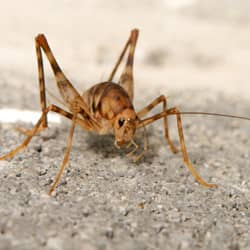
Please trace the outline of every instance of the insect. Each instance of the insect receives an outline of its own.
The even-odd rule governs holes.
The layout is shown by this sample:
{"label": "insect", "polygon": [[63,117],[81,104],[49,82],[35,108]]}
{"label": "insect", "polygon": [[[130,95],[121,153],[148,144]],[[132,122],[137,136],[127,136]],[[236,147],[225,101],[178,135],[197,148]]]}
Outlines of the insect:
{"label": "insect", "polygon": [[[158,97],[144,108],[136,112],[133,105],[134,89],[133,73],[134,55],[139,33],[138,29],[133,29],[107,81],[99,83],[93,86],[80,95],[62,71],[51,50],[46,38],[43,34],[39,34],[35,39],[35,43],[38,67],[40,95],[40,101],[42,113],[40,118],[36,124],[31,130],[23,131],[27,136],[25,140],[17,147],[5,155],[0,157],[0,161],[12,157],[27,146],[34,135],[48,127],[47,114],[50,112],[55,112],[71,120],[71,125],[68,137],[67,144],[62,163],[58,173],[49,191],[49,196],[54,191],[60,180],[65,167],[68,162],[74,133],[76,125],[80,126],[85,130],[94,132],[98,134],[103,134],[114,133],[114,144],[117,148],[133,146],[132,151],[127,155],[137,161],[146,153],[148,146],[145,127],[159,119],[163,119],[164,123],[165,135],[166,141],[173,153],[177,153],[178,150],[171,140],[168,127],[168,116],[172,115],[176,116],[180,143],[180,150],[185,164],[192,174],[197,182],[206,187],[216,187],[216,184],[208,183],[200,176],[191,163],[188,156],[185,144],[181,116],[183,114],[198,114],[217,115],[250,120],[249,118],[211,113],[191,112],[181,112],[177,107],[168,108],[166,97],[162,95]],[[47,106],[42,51],[44,52],[52,68],[62,101],[68,110],[63,109],[53,104]],[[138,128],[144,128],[144,145],[143,150],[140,154],[136,154],[138,146],[133,139],[136,131]],[[112,82],[115,74],[126,53],[127,57],[124,68],[118,82]],[[147,118],[144,118],[155,106],[162,104],[162,112]]]}

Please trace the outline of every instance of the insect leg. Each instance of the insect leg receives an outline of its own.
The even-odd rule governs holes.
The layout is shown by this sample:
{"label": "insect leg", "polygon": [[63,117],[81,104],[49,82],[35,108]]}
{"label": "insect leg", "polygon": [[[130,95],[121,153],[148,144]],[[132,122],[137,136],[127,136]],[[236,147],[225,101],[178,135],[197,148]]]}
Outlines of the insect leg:
{"label": "insect leg", "polygon": [[[41,49],[36,40],[35,43],[37,59],[38,71],[38,75],[40,95],[40,103],[42,112],[44,112],[47,107],[46,100],[45,82],[44,77],[44,72],[42,56]],[[43,118],[42,122],[39,129],[36,131],[38,132],[48,127],[48,123],[47,116],[46,114]],[[32,130],[26,130],[18,127],[14,129],[17,130],[19,132],[28,136],[28,135],[32,134]]]}
{"label": "insect leg", "polygon": [[133,70],[134,54],[137,41],[138,37],[138,30],[132,30],[130,38],[130,47],[128,56],[126,64],[122,74],[119,80],[119,85],[121,85],[127,92],[129,96],[131,101],[133,101],[134,93],[134,87],[133,74]]}
{"label": "insect leg", "polygon": [[[11,158],[20,151],[26,148],[26,147],[29,143],[34,135],[38,132],[41,125],[44,119],[44,118],[47,114],[47,113],[51,111],[59,114],[67,118],[72,120],[73,119],[73,115],[70,113],[60,108],[55,105],[49,105],[42,114],[40,118],[36,124],[33,129],[31,129],[29,134],[27,134],[27,136],[25,140],[17,147],[5,155],[0,157],[0,160],[5,160],[9,158]],[[79,119],[81,118],[76,118],[76,123],[82,127],[84,129],[91,131],[92,129],[92,124],[90,124],[87,120]]]}
{"label": "insect leg", "polygon": [[[36,38],[37,47],[38,46],[43,50],[50,64],[55,76],[58,88],[65,104],[69,109],[72,113],[79,113],[85,118],[89,117],[88,118],[91,123],[96,127],[96,129],[100,128],[100,124],[98,124],[98,123],[90,112],[90,110],[88,106],[69,80],[68,80],[58,64],[50,48],[46,38],[43,34],[39,34]],[[77,112],[76,111],[77,108]]]}
{"label": "insect leg", "polygon": [[138,128],[142,127],[154,122],[155,121],[164,117],[167,115],[176,115],[177,119],[177,123],[179,136],[182,154],[183,156],[183,160],[187,167],[190,171],[196,180],[198,182],[202,185],[206,187],[217,187],[217,185],[215,184],[208,183],[203,179],[202,179],[189,160],[188,155],[186,149],[184,138],[183,129],[182,127],[181,116],[180,112],[176,107],[169,109],[153,116],[145,119],[140,122],[138,126]]}
{"label": "insect leg", "polygon": [[17,153],[22,150],[26,148],[26,147],[29,143],[34,135],[36,134],[39,129],[39,128],[44,120],[44,118],[50,110],[48,107],[42,114],[40,118],[32,130],[28,133],[26,138],[19,146],[12,150],[8,153],[5,155],[0,157],[0,160],[5,160],[9,158],[11,158]]}
{"label": "insect leg", "polygon": [[196,180],[198,182],[204,186],[209,187],[217,187],[217,185],[215,184],[208,183],[199,176],[199,175],[189,160],[188,155],[186,149],[184,138],[183,130],[182,126],[181,115],[180,116],[179,111],[177,108],[173,108],[167,111],[169,112],[167,113],[171,112],[175,114],[177,119],[177,123],[179,135],[181,148],[183,159],[186,165]]}
{"label": "insect leg", "polygon": [[[37,57],[38,73],[39,86],[40,94],[40,103],[42,111],[43,113],[47,107],[46,98],[45,82],[44,77],[44,72],[43,61],[42,56],[41,49],[37,41],[35,40],[36,53]],[[48,126],[47,115],[46,115],[43,120],[41,125],[44,129],[45,128]]]}
{"label": "insect leg", "polygon": [[118,59],[108,79],[109,83],[111,81],[113,81],[114,76],[124,56],[127,50],[127,49],[130,44],[130,36],[124,47],[119,57],[118,58]]}
{"label": "insect leg", "polygon": [[[163,95],[161,95],[144,108],[138,112],[137,113],[138,117],[140,118],[144,116],[156,106],[161,103],[163,103],[163,111],[166,111],[167,109],[167,100],[165,96]],[[166,115],[165,114],[164,119],[165,137],[168,144],[169,144],[170,148],[173,153],[177,153],[178,151],[178,150],[174,145],[169,135],[168,120],[168,116]]]}
{"label": "insect leg", "polygon": [[[46,38],[43,34],[38,34],[35,39],[36,46],[37,50],[38,58],[38,65],[42,65],[42,58],[41,49],[42,49],[47,57],[55,76],[57,82],[60,85],[61,82],[65,82],[65,85],[70,85],[73,89],[75,88],[71,85],[61,69],[54,56],[51,49],[50,48]],[[41,76],[43,79],[43,75],[44,75],[42,71],[39,72],[39,77]],[[44,88],[44,80],[43,80],[40,86],[42,86],[42,84]],[[37,66],[40,68],[42,67]]]}
{"label": "insect leg", "polygon": [[60,180],[65,167],[69,160],[70,151],[72,144],[73,136],[76,123],[77,113],[76,113],[72,115],[74,116],[73,117],[71,126],[68,138],[66,149],[64,154],[64,158],[62,164],[56,177],[49,191],[49,194],[50,196],[58,184]]}
{"label": "insect leg", "polygon": [[108,80],[108,81],[112,81],[113,78],[125,54],[129,46],[129,52],[128,56],[127,61],[122,74],[119,80],[119,85],[121,85],[127,92],[131,100],[133,100],[134,93],[133,73],[133,69],[134,55],[136,44],[138,39],[139,29],[135,29],[131,31],[131,34],[120,56],[119,57],[117,62]]}
{"label": "insect leg", "polygon": [[92,125],[93,125],[90,121],[77,118],[77,113],[72,114],[65,111],[55,106],[53,106],[53,111],[57,112],[68,118],[72,120],[72,122],[68,138],[66,149],[64,154],[64,158],[62,164],[56,177],[49,191],[49,194],[50,196],[57,186],[60,180],[66,165],[68,163],[69,159],[70,152],[72,144],[73,136],[76,123],[77,124],[88,130],[92,130],[95,129],[95,125],[93,128]]}

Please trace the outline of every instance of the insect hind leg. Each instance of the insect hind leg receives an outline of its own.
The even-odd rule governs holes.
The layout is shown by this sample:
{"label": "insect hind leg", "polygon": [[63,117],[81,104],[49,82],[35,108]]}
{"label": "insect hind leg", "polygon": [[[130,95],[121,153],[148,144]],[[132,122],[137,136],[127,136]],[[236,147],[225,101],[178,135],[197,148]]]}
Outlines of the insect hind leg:
{"label": "insect hind leg", "polygon": [[[36,37],[35,42],[36,52],[38,69],[39,91],[40,89],[40,104],[42,112],[44,112],[47,107],[46,98],[46,92],[45,85],[44,72],[43,61],[42,57],[41,48]],[[41,128],[46,128],[48,126],[47,115],[46,115],[43,120],[41,126],[43,127]]]}
{"label": "insect hind leg", "polygon": [[131,32],[130,36],[124,48],[121,53],[115,66],[111,73],[110,78],[109,76],[108,81],[112,81],[115,74],[127,50],[129,47],[129,50],[127,60],[121,76],[120,77],[118,84],[122,86],[126,91],[130,97],[131,101],[133,100],[134,92],[133,71],[134,56],[136,44],[138,39],[139,31],[138,29],[133,29]]}
{"label": "insect hind leg", "polygon": [[[43,60],[41,50],[38,40],[37,36],[35,39],[35,45],[37,61],[38,73],[39,88],[40,96],[40,101],[41,111],[44,113],[47,107],[46,95],[45,82],[44,73]],[[40,126],[36,131],[36,133],[39,132],[48,127],[48,122],[47,113],[42,119],[41,125]],[[18,131],[18,132],[27,135],[25,136],[29,136],[33,134],[32,128],[31,130],[27,130],[18,127],[14,129]]]}

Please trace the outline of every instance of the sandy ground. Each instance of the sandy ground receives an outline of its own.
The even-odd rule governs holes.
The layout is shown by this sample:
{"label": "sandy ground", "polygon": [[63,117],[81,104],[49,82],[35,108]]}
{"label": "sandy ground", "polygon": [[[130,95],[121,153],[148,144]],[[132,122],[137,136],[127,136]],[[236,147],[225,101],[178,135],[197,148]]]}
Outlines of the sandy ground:
{"label": "sandy ground", "polygon": [[[162,122],[157,122],[148,129],[150,146],[148,154],[136,165],[126,158],[126,152],[114,149],[112,136],[99,137],[76,129],[70,163],[54,196],[50,199],[46,194],[62,160],[69,126],[68,120],[59,125],[52,124],[50,128],[34,138],[25,152],[18,154],[12,160],[0,162],[0,249],[93,249],[209,249],[246,250],[250,248],[250,138],[250,122],[212,117],[188,117],[183,118],[185,136],[190,159],[204,178],[220,185],[217,189],[209,190],[198,185],[184,165],[180,154],[174,155],[169,151],[164,140]],[[166,1],[107,1],[46,1],[35,4],[31,1],[1,3],[0,78],[0,108],[8,107],[35,110],[39,110],[37,71],[33,38],[40,32],[45,33],[58,60],[67,75],[80,91],[107,78],[112,67],[132,28],[138,27],[141,31],[136,54],[135,83],[135,108],[139,109],[161,94],[168,95],[170,106],[177,106],[184,110],[219,112],[249,116],[250,112],[249,98],[250,94],[250,17],[249,13],[250,1]],[[0,153],[4,154],[24,138],[13,130],[14,125],[29,128],[29,124],[2,124],[0,126]],[[51,72],[46,62],[47,82],[50,90],[56,91]],[[177,145],[178,139],[174,118],[171,118],[171,133]]]}

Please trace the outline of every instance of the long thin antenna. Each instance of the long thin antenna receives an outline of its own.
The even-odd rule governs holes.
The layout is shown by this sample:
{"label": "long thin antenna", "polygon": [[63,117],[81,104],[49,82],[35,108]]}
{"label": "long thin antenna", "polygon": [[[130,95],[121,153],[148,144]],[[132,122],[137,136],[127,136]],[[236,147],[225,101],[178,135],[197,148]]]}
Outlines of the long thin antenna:
{"label": "long thin antenna", "polygon": [[[187,115],[202,115],[217,116],[223,117],[234,118],[246,120],[250,120],[250,118],[246,117],[233,115],[223,114],[216,113],[210,112],[200,112],[186,111],[177,112],[180,113],[178,114]],[[173,115],[176,113],[171,113],[168,115]]]}

